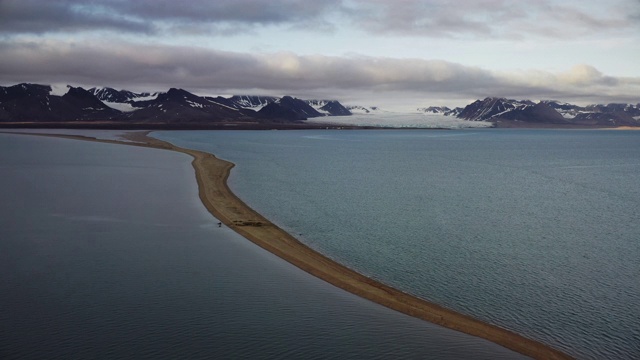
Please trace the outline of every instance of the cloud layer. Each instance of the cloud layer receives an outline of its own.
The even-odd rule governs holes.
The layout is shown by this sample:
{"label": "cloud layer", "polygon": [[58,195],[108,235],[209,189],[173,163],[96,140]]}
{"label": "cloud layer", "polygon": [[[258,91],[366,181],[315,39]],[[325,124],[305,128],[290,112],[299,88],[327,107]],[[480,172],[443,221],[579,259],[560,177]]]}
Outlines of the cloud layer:
{"label": "cloud layer", "polygon": [[221,0],[217,1],[203,0],[192,0],[185,2],[170,0],[99,0],[3,0],[0,4],[0,32],[5,34],[61,32],[96,30],[111,30],[121,32],[157,34],[186,29],[204,34],[214,33],[223,28],[241,31],[254,27],[270,25],[293,25],[303,23],[318,23],[332,9],[341,7],[341,0],[310,1],[306,0]]}
{"label": "cloud layer", "polygon": [[608,11],[602,11],[602,1],[599,6],[592,6],[598,2],[590,1],[575,2],[569,1],[562,2],[543,0],[532,1],[496,0],[465,0],[453,2],[446,0],[431,0],[427,1],[415,0],[392,1],[380,0],[356,0],[356,7],[364,14],[355,18],[361,27],[375,33],[384,34],[388,33],[415,36],[431,35],[436,36],[464,36],[471,37],[516,38],[528,36],[562,38],[590,35],[596,32],[607,32],[633,28],[638,24],[632,19],[635,2],[624,2],[617,8],[606,7]]}
{"label": "cloud layer", "polygon": [[427,0],[245,0],[192,0],[185,2],[170,0],[2,0],[0,4],[0,33],[8,34],[60,32],[98,30],[164,35],[181,31],[206,35],[234,32],[251,32],[266,26],[284,26],[323,31],[349,24],[365,32],[390,35],[514,38],[532,35],[557,38],[572,38],[619,31],[637,31],[640,3],[636,0],[614,0],[607,2],[597,0],[567,1],[536,0],[527,2],[519,0]]}
{"label": "cloud layer", "polygon": [[323,96],[345,99],[371,96],[382,97],[389,93],[410,95],[415,98],[430,98],[473,99],[488,96],[496,96],[583,101],[639,102],[636,94],[640,94],[640,78],[623,78],[607,76],[589,65],[578,65],[562,73],[555,73],[539,71],[499,72],[438,60],[379,58],[361,56],[339,57],[317,55],[302,56],[291,53],[254,54],[219,51],[201,48],[157,46],[121,43],[69,43],[50,40],[0,46],[0,77],[9,83],[26,81],[52,83],[65,82],[87,86],[106,85],[120,88],[162,90],[172,85],[207,94],[238,92]]}

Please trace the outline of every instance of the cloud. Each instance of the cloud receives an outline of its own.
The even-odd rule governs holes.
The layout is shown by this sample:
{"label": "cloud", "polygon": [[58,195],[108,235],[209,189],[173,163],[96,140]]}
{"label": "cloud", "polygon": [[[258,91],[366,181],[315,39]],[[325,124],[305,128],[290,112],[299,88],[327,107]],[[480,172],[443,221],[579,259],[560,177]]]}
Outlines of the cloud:
{"label": "cloud", "polygon": [[92,43],[40,40],[28,42],[0,43],[0,79],[10,82],[66,83],[87,86],[109,86],[137,90],[165,90],[173,86],[207,94],[239,92],[346,99],[369,96],[378,98],[391,97],[470,99],[497,96],[538,99],[543,98],[556,98],[567,101],[577,99],[595,102],[637,102],[640,89],[640,78],[618,78],[605,75],[589,65],[578,65],[566,72],[554,73],[537,70],[514,72],[498,72],[440,60],[402,59],[359,56],[328,56],[318,55],[302,56],[291,53],[252,54],[220,51],[202,48],[159,46],[118,42],[108,43]]}
{"label": "cloud", "polygon": [[574,0],[562,1],[540,0],[527,2],[519,0],[378,0],[218,0],[192,0],[185,2],[170,0],[1,0],[0,5],[0,34],[10,35],[19,34],[65,33],[94,30],[121,33],[140,33],[166,36],[178,33],[208,35],[227,35],[240,32],[250,33],[269,26],[277,26],[321,32],[341,28],[352,27],[377,35],[427,37],[499,38],[544,37],[559,39],[569,39],[614,31],[638,31],[637,17],[640,6],[637,0],[614,0],[605,2],[597,0]]}
{"label": "cloud", "polygon": [[300,56],[292,53],[252,54],[228,52],[200,48],[140,45],[121,43],[70,43],[59,41],[37,41],[18,44],[6,44],[0,47],[4,55],[0,61],[0,75],[5,79],[19,79],[59,81],[74,81],[80,83],[137,83],[162,86],[166,85],[205,89],[242,89],[250,88],[279,91],[297,91],[311,89],[332,89],[386,91],[457,91],[470,84],[489,84],[492,80],[492,74],[485,70],[437,60],[378,58],[362,56],[336,57],[318,55]]}
{"label": "cloud", "polygon": [[71,1],[53,0],[49,1],[27,0],[1,0],[0,5],[0,34],[38,33],[51,32],[79,31],[101,29],[123,32],[147,33],[152,31],[153,26],[141,20],[125,16],[121,13],[115,12],[107,6],[102,6],[94,1]]}
{"label": "cloud", "polygon": [[102,0],[1,0],[0,5],[0,33],[10,34],[29,33],[52,33],[95,30],[110,30],[116,32],[166,34],[176,30],[180,31],[185,29],[204,34],[233,29],[250,29],[254,26],[276,25],[280,24],[292,26],[301,23],[318,25],[323,22],[323,15],[340,5],[340,0],[311,1],[307,0],[274,0],[270,1],[256,0],[192,0],[185,2],[170,0]]}
{"label": "cloud", "polygon": [[556,5],[557,1],[540,0],[527,2],[518,0],[458,0],[454,2],[446,0],[403,0],[399,1],[379,0],[354,0],[353,13],[360,12],[359,16],[352,18],[359,26],[374,33],[414,36],[441,36],[475,38],[517,38],[527,36],[540,37],[567,38],[592,35],[594,31],[605,32],[626,29],[637,29],[637,22],[633,21],[633,13],[630,9],[638,8],[636,0],[624,0],[606,3],[597,1],[565,2],[565,5]]}
{"label": "cloud", "polygon": [[584,64],[580,64],[573,67],[569,70],[558,75],[559,80],[565,83],[577,86],[588,86],[592,84],[616,86],[617,82],[615,78],[609,76],[605,76],[594,67]]}

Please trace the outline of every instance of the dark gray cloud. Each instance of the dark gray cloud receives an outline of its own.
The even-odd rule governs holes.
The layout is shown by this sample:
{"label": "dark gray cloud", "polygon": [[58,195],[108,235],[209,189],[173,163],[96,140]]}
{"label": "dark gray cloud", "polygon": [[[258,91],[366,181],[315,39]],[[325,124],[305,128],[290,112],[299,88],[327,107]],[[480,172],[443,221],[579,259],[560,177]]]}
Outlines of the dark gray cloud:
{"label": "dark gray cloud", "polygon": [[220,28],[233,28],[250,30],[252,26],[277,24],[292,25],[302,23],[321,24],[326,13],[340,6],[340,0],[309,1],[305,0],[274,0],[270,1],[256,0],[193,0],[187,1],[163,0],[88,0],[0,0],[0,31],[5,34],[59,32],[90,30],[112,30],[122,32],[162,33],[183,28],[197,29],[201,33],[217,32]]}
{"label": "dark gray cloud", "polygon": [[230,22],[266,24],[275,23],[292,23],[310,20],[324,15],[326,11],[340,4],[338,0],[311,1],[305,0],[275,0],[271,1],[257,0],[191,0],[187,2],[180,2],[173,0],[156,0],[152,1],[117,1],[117,9],[123,10],[127,13],[146,19],[183,20],[205,22]]}
{"label": "dark gray cloud", "polygon": [[125,17],[122,13],[112,11],[109,6],[101,6],[97,1],[74,1],[54,0],[50,1],[34,0],[0,0],[0,34],[59,32],[74,32],[88,30],[108,30],[130,32],[142,32],[147,33],[152,31],[153,25],[138,18]]}
{"label": "dark gray cloud", "polygon": [[179,87],[206,94],[237,92],[339,98],[409,96],[416,98],[459,98],[468,99],[496,96],[538,99],[543,98],[557,98],[568,101],[574,99],[592,99],[599,102],[639,102],[637,96],[640,92],[640,78],[620,78],[608,76],[587,65],[578,65],[563,73],[535,71],[507,72],[501,73],[444,61],[363,57],[300,56],[291,53],[255,54],[227,52],[198,48],[156,46],[122,43],[71,43],[49,40],[24,43],[0,43],[0,78],[7,84],[22,82],[59,83],[88,86],[109,86],[134,90],[165,90],[170,87]]}
{"label": "dark gray cloud", "polygon": [[277,25],[312,31],[324,31],[346,25],[379,35],[440,36],[478,38],[515,38],[527,36],[537,36],[559,38],[572,38],[610,31],[638,29],[637,13],[640,6],[637,0],[617,0],[612,5],[598,0],[564,1],[539,0],[526,2],[519,0],[388,0],[197,0],[184,1],[160,0],[0,0],[0,33],[6,34],[60,32],[73,32],[91,30],[107,30],[119,32],[155,34],[166,36],[176,32],[206,34],[255,31],[265,26]]}

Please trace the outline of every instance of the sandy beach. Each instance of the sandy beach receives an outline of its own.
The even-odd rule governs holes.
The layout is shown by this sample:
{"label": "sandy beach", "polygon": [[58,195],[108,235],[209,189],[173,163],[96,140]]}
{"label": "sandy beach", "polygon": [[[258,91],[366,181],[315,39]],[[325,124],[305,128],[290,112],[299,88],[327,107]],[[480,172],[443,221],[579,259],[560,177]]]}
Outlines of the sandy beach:
{"label": "sandy beach", "polygon": [[147,132],[133,132],[126,136],[131,142],[95,139],[79,136],[49,135],[61,137],[110,143],[157,148],[181,152],[192,156],[199,192],[199,197],[209,212],[224,224],[249,240],[300,268],[338,287],[362,297],[408,315],[468,334],[486,339],[507,348],[536,359],[571,359],[568,355],[539,342],[524,337],[508,330],[478,320],[408,294],[366,277],[332,260],[308,247],[255,211],[236,196],[227,186],[227,179],[234,164],[217,158],[209,153],[178,147],[166,142],[149,137]]}

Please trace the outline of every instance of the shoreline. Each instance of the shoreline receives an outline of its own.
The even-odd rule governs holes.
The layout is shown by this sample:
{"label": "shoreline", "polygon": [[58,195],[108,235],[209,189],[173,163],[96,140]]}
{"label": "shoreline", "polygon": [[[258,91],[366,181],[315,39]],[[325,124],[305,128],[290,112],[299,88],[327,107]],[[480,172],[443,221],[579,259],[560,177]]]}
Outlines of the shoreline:
{"label": "shoreline", "polygon": [[513,332],[454,311],[403,292],[367,277],[319,253],[305,245],[258,213],[236,196],[227,185],[227,180],[231,170],[235,165],[230,162],[216,158],[213,154],[179,147],[167,142],[150,137],[147,131],[127,133],[123,137],[132,142],[98,139],[73,135],[31,134],[26,135],[59,137],[80,140],[162,149],[184,153],[193,157],[192,165],[195,171],[199,196],[206,209],[217,219],[236,232],[259,246],[311,274],[336,286],[366,299],[411,316],[451,329],[487,340],[527,356],[539,359],[572,359],[569,355],[536,341],[524,337]]}
{"label": "shoreline", "polygon": [[[440,127],[401,126],[383,125],[358,125],[336,122],[306,122],[302,121],[296,122],[232,122],[210,123],[164,123],[160,122],[148,123],[138,123],[95,121],[74,121],[70,122],[0,122],[0,131],[10,131],[20,129],[29,129],[56,130],[60,129],[83,130],[110,130],[145,131],[168,130],[172,131],[191,130],[325,130],[329,129],[338,130],[454,130],[458,128]],[[510,122],[495,121],[492,126],[484,127],[470,127],[462,129],[486,129],[490,128],[511,129],[579,130],[640,130],[640,126],[603,126],[576,124],[570,125],[566,124]]]}

